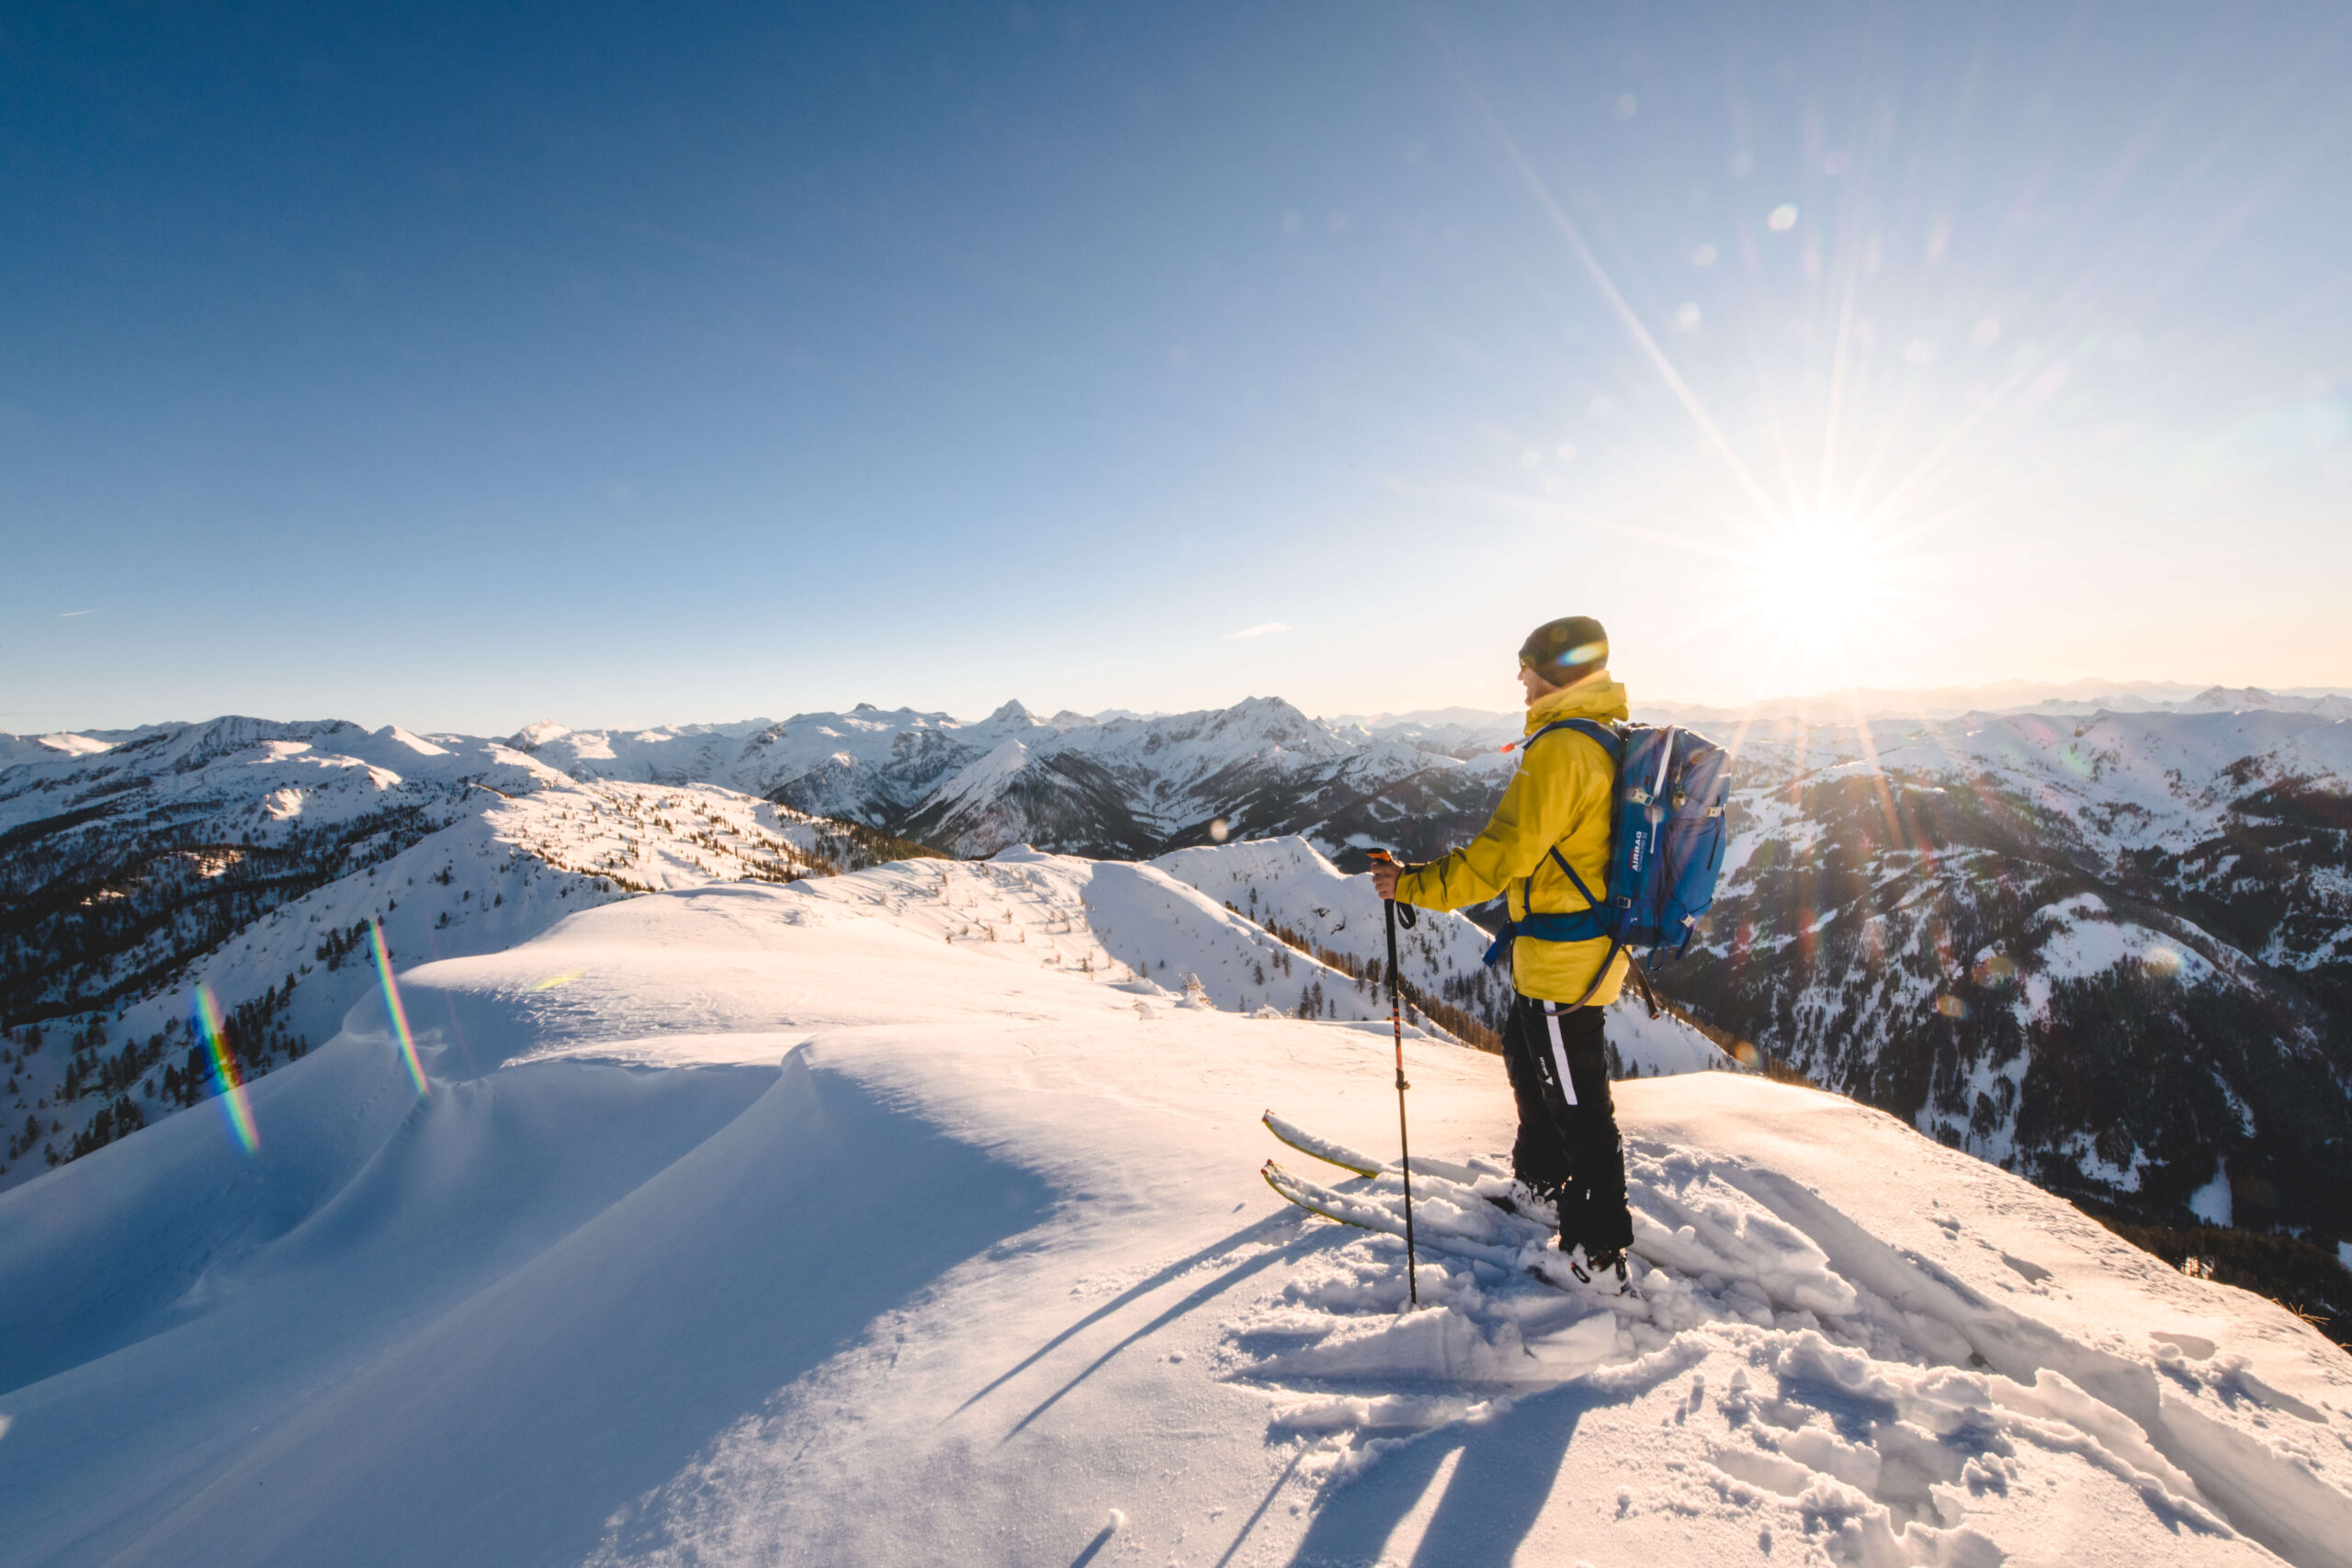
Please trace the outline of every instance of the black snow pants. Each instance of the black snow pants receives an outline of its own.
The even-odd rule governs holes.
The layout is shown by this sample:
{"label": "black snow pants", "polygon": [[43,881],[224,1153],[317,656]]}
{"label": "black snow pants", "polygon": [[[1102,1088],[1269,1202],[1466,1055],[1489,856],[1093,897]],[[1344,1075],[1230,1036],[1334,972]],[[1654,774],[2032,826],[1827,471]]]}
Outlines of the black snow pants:
{"label": "black snow pants", "polygon": [[1516,1178],[1536,1191],[1556,1196],[1564,1249],[1581,1244],[1589,1255],[1630,1246],[1633,1239],[1623,1148],[1611,1094],[1600,1009],[1589,1007],[1572,1009],[1520,996],[1513,1002],[1503,1030],[1503,1053],[1520,1118],[1512,1161]]}

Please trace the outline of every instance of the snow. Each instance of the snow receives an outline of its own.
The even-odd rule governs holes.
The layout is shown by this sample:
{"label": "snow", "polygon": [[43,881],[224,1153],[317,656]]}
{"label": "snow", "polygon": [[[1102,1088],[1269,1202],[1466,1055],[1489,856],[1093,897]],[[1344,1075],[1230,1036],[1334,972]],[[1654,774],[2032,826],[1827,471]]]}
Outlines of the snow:
{"label": "snow", "polygon": [[111,749],[113,742],[95,737],[71,733],[59,732],[34,737],[0,735],[0,765],[24,761],[53,760],[62,757],[79,757],[96,755]]}
{"label": "snow", "polygon": [[2188,1200],[2189,1210],[2206,1224],[2225,1227],[2232,1224],[2233,1204],[2225,1161],[2222,1163],[2212,1179],[2196,1190]]}
{"label": "snow", "polygon": [[987,798],[1029,763],[1029,749],[1020,740],[1005,740],[949,779],[930,798],[949,808],[969,797]]}
{"label": "snow", "polygon": [[1124,790],[1118,814],[1132,814],[1156,840],[1223,810],[1238,767],[1266,777],[1348,761],[1353,781],[1366,786],[1457,763],[1450,757],[1341,731],[1275,698],[1249,698],[1228,709],[1150,716],[1116,711],[1042,720],[1014,700],[978,722],[910,709],[800,714],[776,724],[764,719],[637,731],[571,729],[555,723],[534,724],[510,739],[511,745],[574,777],[660,784],[708,783],[793,803],[814,812],[923,825],[935,840],[967,854],[986,854],[1024,837],[1045,836],[999,796],[1001,791],[1074,789],[1073,777]]}
{"label": "snow", "polygon": [[[2202,711],[2094,711],[2071,718],[2052,709],[1928,721],[1828,722],[1768,718],[1744,727],[1743,750],[1750,767],[1795,774],[1873,773],[1907,786],[1944,788],[1956,784],[2027,798],[2071,826],[2090,847],[2109,856],[2153,845],[2185,851],[2216,831],[2231,806],[2286,780],[2340,792],[2352,785],[2352,726],[2333,698]],[[1771,805],[1769,791],[1743,791],[1735,819],[1744,826]]]}
{"label": "snow", "polygon": [[[1386,919],[1369,877],[1343,874],[1312,844],[1300,836],[1178,850],[1149,863],[1178,880],[1262,923],[1278,923],[1325,949],[1344,953],[1360,963],[1385,962]],[[1399,952],[1407,978],[1431,992],[1446,996],[1449,985],[1484,999],[1499,997],[1508,982],[1482,964],[1491,935],[1458,912],[1419,910],[1415,926],[1399,931]],[[1654,1020],[1630,993],[1606,1014],[1605,1038],[1616,1054],[1621,1077],[1736,1069],[1736,1064],[1687,1021],[1669,1014]],[[1374,1017],[1385,1015],[1376,993]]]}
{"label": "snow", "polygon": [[1623,1077],[1655,1077],[1702,1071],[1736,1070],[1737,1064],[1690,1023],[1669,1012],[1653,1020],[1630,988],[1607,1012],[1604,1028],[1606,1043],[1615,1052]]}
{"label": "snow", "polygon": [[[377,998],[353,1008],[337,1039],[251,1086],[259,1150],[243,1155],[207,1103],[0,1195],[0,1533],[17,1561],[74,1563],[391,1563],[1700,1562],[2345,1563],[2352,1536],[2352,1363],[2281,1308],[2169,1269],[2031,1186],[1846,1100],[1724,1071],[1618,1084],[1637,1213],[1637,1297],[1606,1298],[1430,1252],[1408,1313],[1399,1242],[1307,1217],[1259,1181],[1267,1106],[1356,1149],[1393,1148],[1396,1109],[1385,1022],[1250,1019],[1236,971],[1271,939],[1216,898],[1214,858],[1169,870],[1013,851],[989,863],[905,863],[811,882],[684,886],[574,913],[529,941],[411,967],[401,976],[431,1092],[415,1094]],[[1406,1043],[1414,1146],[1435,1159],[1496,1161],[1511,1135],[1499,1061],[1419,1034]],[[1500,1212],[1430,1183],[1425,1217],[1528,1246]],[[1264,878],[1250,883],[1348,939],[1363,911]],[[1314,1178],[1380,1204],[1385,1182],[1322,1166]],[[1158,1005],[1196,970],[1219,1010]]]}
{"label": "snow", "polygon": [[[1385,916],[1369,876],[1343,874],[1304,837],[1285,837],[1175,851],[1149,863],[1217,902],[1234,905],[1258,921],[1272,920],[1360,962],[1385,961]],[[1450,911],[1419,910],[1414,927],[1399,930],[1399,951],[1408,977],[1432,988],[1442,980],[1479,975],[1491,936],[1463,915]]]}
{"label": "snow", "polygon": [[2098,894],[2084,893],[2033,911],[2032,924],[2044,929],[2021,987],[2025,1010],[2030,1017],[2045,1016],[2054,982],[2083,979],[2130,965],[2152,975],[2192,985],[2211,983],[2217,976],[2217,966],[2187,942],[2131,920],[2116,919]]}
{"label": "snow", "polygon": [[[674,888],[807,874],[831,852],[824,826],[788,809],[715,785],[576,780],[503,743],[422,738],[393,727],[369,732],[346,723],[280,724],[234,717],[166,733],[146,753],[140,795],[159,815],[209,818],[211,838],[257,848],[288,846],[298,833],[366,822],[390,807],[423,811],[433,831],[388,862],[350,861],[351,869],[239,928],[225,942],[197,954],[177,981],[125,996],[103,1020],[109,1042],[163,1037],[170,1046],[129,1091],[150,1115],[160,1114],[155,1089],[166,1067],[185,1057],[188,981],[207,984],[226,1013],[277,987],[292,996],[281,1016],[288,1039],[327,1040],[355,1000],[374,991],[374,968],[362,954],[326,946],[377,919],[401,961],[498,951],[537,934],[576,908],[617,897],[625,887]],[[55,1098],[71,1053],[50,1049],[16,1066],[22,1099],[63,1123],[52,1142],[63,1148],[104,1096],[67,1105]],[[50,781],[91,786],[54,760],[44,775],[0,800],[0,833],[37,822],[58,809]],[[235,848],[177,856],[181,874],[209,880],[247,852]],[[38,1152],[0,1168],[0,1189],[30,1179],[46,1165]]]}

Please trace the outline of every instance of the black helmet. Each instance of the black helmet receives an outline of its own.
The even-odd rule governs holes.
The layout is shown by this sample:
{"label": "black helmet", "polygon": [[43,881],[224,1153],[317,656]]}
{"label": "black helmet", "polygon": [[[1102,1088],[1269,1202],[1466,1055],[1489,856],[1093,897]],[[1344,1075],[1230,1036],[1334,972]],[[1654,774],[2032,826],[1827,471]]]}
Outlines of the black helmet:
{"label": "black helmet", "polygon": [[1529,635],[1519,653],[1521,666],[1534,671],[1544,681],[1555,685],[1567,685],[1609,664],[1608,637],[1600,621],[1581,615],[1547,622]]}

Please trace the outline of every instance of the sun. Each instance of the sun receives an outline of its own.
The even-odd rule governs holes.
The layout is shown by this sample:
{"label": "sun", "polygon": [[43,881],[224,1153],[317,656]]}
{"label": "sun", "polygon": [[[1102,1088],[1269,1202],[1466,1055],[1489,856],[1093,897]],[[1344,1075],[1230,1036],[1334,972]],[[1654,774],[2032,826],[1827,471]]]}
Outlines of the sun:
{"label": "sun", "polygon": [[1744,609],[1779,634],[1782,649],[1810,657],[1848,652],[1871,622],[1887,614],[1893,574],[1882,545],[1862,530],[1832,525],[1795,525],[1777,529],[1757,547],[1737,557],[1746,570]]}

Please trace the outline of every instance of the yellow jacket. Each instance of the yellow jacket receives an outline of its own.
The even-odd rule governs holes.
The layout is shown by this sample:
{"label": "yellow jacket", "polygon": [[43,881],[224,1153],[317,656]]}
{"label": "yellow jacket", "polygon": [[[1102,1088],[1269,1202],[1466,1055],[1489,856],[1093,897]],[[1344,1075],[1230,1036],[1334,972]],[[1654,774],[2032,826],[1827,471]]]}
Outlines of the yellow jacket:
{"label": "yellow jacket", "polygon": [[[1555,845],[1588,887],[1604,897],[1611,841],[1614,763],[1598,742],[1573,730],[1562,730],[1528,750],[1487,824],[1467,846],[1401,874],[1396,888],[1397,900],[1425,908],[1451,910],[1504,895],[1514,920],[1530,912],[1526,878],[1532,877],[1532,909],[1543,912],[1573,912],[1588,906],[1548,852]],[[1521,936],[1512,945],[1514,988],[1527,997],[1572,1004],[1583,997],[1610,946],[1606,940],[1555,943]],[[1622,721],[1629,716],[1625,688],[1603,672],[1539,699],[1527,712],[1526,733],[1568,717]],[[1596,1007],[1616,999],[1630,960],[1622,951],[1589,999]]]}

